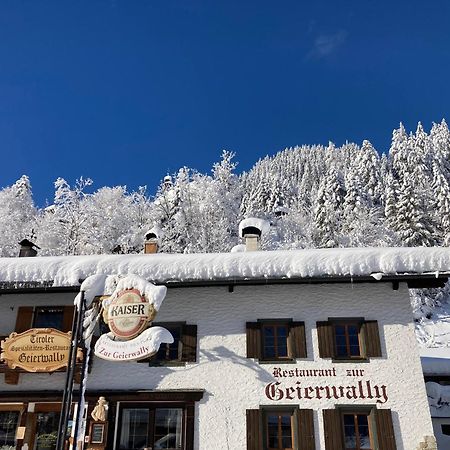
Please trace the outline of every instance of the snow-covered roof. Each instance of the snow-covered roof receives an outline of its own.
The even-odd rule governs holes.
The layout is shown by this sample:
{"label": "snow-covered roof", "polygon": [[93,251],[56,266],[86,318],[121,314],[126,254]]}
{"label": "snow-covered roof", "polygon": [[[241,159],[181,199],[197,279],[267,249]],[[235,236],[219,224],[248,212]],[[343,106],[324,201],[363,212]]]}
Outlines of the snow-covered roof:
{"label": "snow-covered roof", "polygon": [[318,249],[287,251],[263,251],[230,253],[182,254],[102,255],[14,258],[0,258],[0,283],[44,283],[53,282],[53,286],[76,286],[84,279],[96,273],[111,274],[124,274],[133,273],[156,283],[200,281],[220,281],[262,278],[269,279],[317,278],[370,277],[375,281],[383,278],[410,274],[439,276],[450,272],[450,248],[420,248],[350,248]]}

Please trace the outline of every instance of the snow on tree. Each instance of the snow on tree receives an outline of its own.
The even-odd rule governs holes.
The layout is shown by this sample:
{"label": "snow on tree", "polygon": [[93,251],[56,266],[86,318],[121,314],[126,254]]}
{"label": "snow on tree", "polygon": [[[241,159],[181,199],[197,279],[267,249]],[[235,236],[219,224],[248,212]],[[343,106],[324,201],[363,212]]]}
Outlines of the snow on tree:
{"label": "snow on tree", "polygon": [[73,255],[89,253],[93,250],[85,247],[88,242],[88,236],[90,231],[89,224],[89,217],[85,208],[84,201],[88,194],[84,191],[93,184],[91,179],[80,177],[72,188],[63,178],[58,178],[55,182],[55,192],[54,203],[51,208],[43,211],[37,232],[38,244],[42,249],[42,254],[56,255],[60,254],[67,255]]}
{"label": "snow on tree", "polygon": [[36,227],[37,211],[33,202],[30,182],[28,176],[24,175],[11,186],[5,188],[0,191],[0,257],[17,256],[19,251],[19,241],[25,238],[34,239],[34,231]]}
{"label": "snow on tree", "polygon": [[320,184],[314,212],[315,238],[315,242],[318,247],[337,247],[339,242],[340,221],[342,214],[342,206],[344,195],[344,189],[342,175],[335,167],[331,167],[327,174],[322,180]]}

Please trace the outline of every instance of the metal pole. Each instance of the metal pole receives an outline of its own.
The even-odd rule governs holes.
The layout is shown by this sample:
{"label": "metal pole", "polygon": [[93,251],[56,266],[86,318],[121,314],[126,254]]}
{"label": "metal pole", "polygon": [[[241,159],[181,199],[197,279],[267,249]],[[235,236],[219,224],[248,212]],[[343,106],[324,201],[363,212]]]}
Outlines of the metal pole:
{"label": "metal pole", "polygon": [[74,449],[76,449],[78,438],[79,427],[80,421],[80,413],[83,417],[84,413],[84,408],[81,410],[83,403],[83,399],[84,393],[83,393],[85,381],[85,376],[86,368],[89,362],[90,354],[85,344],[84,337],[82,334],[81,338],[82,346],[87,351],[83,359],[82,369],[79,390],[79,395],[77,411],[77,415],[75,423],[74,434],[73,438],[74,440]]}
{"label": "metal pole", "polygon": [[72,343],[69,354],[69,359],[66,378],[65,389],[64,388],[58,431],[56,450],[64,450],[65,439],[72,399],[73,389],[73,383],[75,367],[76,363],[77,351],[79,343],[80,331],[82,328],[82,323],[84,316],[84,308],[85,304],[84,291],[80,291],[81,297],[79,305],[76,305],[72,328]]}

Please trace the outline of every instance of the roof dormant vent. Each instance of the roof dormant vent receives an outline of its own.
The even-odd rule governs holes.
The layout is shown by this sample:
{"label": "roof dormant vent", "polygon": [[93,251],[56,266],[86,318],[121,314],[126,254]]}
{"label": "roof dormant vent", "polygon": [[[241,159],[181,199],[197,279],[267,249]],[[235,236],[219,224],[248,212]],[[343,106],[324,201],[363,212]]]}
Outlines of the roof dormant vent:
{"label": "roof dormant vent", "polygon": [[145,234],[144,251],[145,254],[150,254],[157,253],[159,248],[160,238],[162,235],[162,231],[156,226],[151,229]]}
{"label": "roof dormant vent", "polygon": [[35,249],[41,249],[37,245],[27,239],[24,239],[18,243],[20,246],[19,257],[33,257],[37,255],[37,250]]}
{"label": "roof dormant vent", "polygon": [[262,235],[266,233],[270,226],[268,222],[262,219],[256,218],[247,218],[240,222],[239,227],[239,233],[240,237],[244,240],[245,246],[245,251],[255,251],[260,249],[260,244]]}

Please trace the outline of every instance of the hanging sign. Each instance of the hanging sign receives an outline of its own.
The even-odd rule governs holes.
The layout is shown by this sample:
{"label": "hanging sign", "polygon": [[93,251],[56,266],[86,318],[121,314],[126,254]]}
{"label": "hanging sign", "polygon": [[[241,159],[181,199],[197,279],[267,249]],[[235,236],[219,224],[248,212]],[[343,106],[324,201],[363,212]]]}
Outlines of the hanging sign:
{"label": "hanging sign", "polygon": [[[103,299],[103,317],[112,332],[101,335],[96,343],[94,351],[98,357],[111,361],[134,361],[150,357],[157,353],[161,343],[173,343],[173,338],[169,331],[161,327],[149,327],[150,322],[155,318],[157,311],[154,304],[147,299],[139,290],[134,288],[120,291],[109,299]],[[166,289],[159,287],[152,287],[156,289]]]}
{"label": "hanging sign", "polygon": [[140,334],[143,330],[147,328],[148,324],[155,314],[154,308],[137,289],[131,289],[120,292],[113,300],[105,311],[105,318],[112,333],[117,337],[125,340],[132,339]]}
{"label": "hanging sign", "polygon": [[173,337],[169,331],[162,327],[155,326],[147,329],[134,339],[127,341],[120,341],[112,339],[111,333],[105,334],[101,336],[96,343],[94,353],[101,358],[111,361],[134,361],[146,358],[155,354],[158,350],[161,343],[173,343]]}
{"label": "hanging sign", "polygon": [[1,342],[2,353],[1,358],[6,361],[7,365],[12,369],[21,368],[29,372],[52,372],[68,365],[69,354],[71,343],[71,332],[67,333],[51,328],[42,328],[38,329],[31,329],[19,334],[13,333],[7,338]]}

